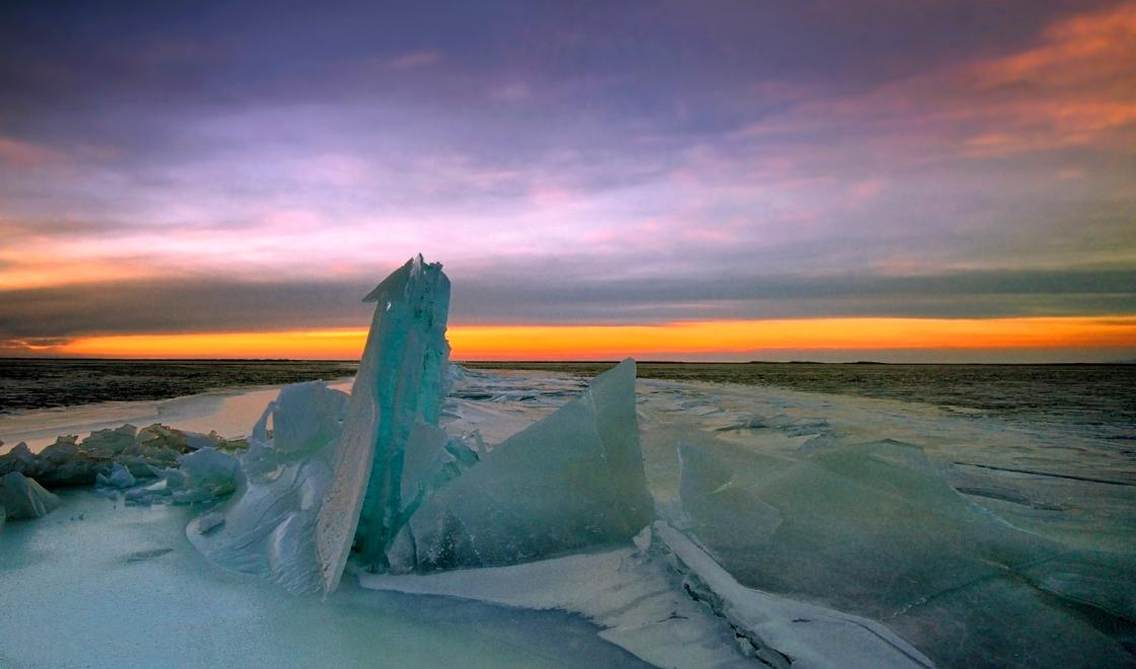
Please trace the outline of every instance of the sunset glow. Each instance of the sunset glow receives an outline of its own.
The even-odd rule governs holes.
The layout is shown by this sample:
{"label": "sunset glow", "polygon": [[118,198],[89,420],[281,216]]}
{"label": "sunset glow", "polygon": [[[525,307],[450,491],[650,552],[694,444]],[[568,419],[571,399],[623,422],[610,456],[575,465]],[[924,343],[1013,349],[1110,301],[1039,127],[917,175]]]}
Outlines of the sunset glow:
{"label": "sunset glow", "polygon": [[[1088,347],[1122,348],[1136,343],[1136,316],[1115,319],[1047,318],[978,320],[916,319],[835,319],[685,322],[645,326],[454,326],[447,332],[456,360],[534,360],[613,359],[631,355],[646,359],[672,359],[677,356],[708,353],[772,355],[783,349],[845,350],[925,349],[1008,349]],[[350,328],[341,330],[108,336],[83,338],[49,349],[45,353],[74,356],[165,358],[287,358],[358,359],[367,330]]]}

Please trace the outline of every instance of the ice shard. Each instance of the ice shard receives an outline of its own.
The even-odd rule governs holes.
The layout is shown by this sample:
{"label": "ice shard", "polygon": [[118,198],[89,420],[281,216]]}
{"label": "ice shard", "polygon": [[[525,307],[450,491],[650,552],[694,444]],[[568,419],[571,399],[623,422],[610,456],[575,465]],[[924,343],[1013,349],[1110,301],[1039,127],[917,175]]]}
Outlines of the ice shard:
{"label": "ice shard", "polygon": [[96,479],[96,483],[99,487],[122,489],[127,489],[137,484],[136,479],[126,467],[119,463],[115,463],[108,474],[98,473]]}
{"label": "ice shard", "polygon": [[635,401],[635,362],[629,359],[595,378],[586,393],[494,448],[481,462],[429,498],[411,518],[410,528],[418,569],[503,565],[537,559],[584,547],[628,541],[654,519],[654,507],[645,479],[639,443]]}
{"label": "ice shard", "polygon": [[325,591],[335,590],[353,544],[363,564],[381,568],[389,564],[387,554],[408,517],[403,495],[407,446],[417,425],[437,427],[444,394],[444,369],[450,351],[444,335],[448,311],[450,284],[440,264],[427,264],[419,254],[389,276],[364,299],[377,305],[352,393],[346,421],[335,457],[331,487],[318,515],[316,544]]}
{"label": "ice shard", "polygon": [[4,508],[7,518],[16,519],[29,519],[42,517],[57,508],[60,504],[60,498],[45,489],[33,479],[26,476],[19,472],[11,472],[0,477],[0,508]]}

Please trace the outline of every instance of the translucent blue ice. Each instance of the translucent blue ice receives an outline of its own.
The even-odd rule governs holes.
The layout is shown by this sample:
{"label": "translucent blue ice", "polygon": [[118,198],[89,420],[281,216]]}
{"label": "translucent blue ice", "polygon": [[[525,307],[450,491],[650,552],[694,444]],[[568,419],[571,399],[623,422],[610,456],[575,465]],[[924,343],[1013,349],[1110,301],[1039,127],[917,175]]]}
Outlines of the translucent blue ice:
{"label": "translucent blue ice", "polygon": [[418,255],[389,276],[364,299],[377,305],[352,392],[346,423],[335,457],[331,487],[319,514],[317,526],[317,548],[326,590],[335,590],[353,544],[362,564],[377,568],[389,567],[388,552],[413,508],[413,500],[404,500],[403,492],[417,489],[419,482],[406,480],[407,447],[415,430],[427,440],[424,447],[438,448],[442,440],[417,426],[436,427],[440,417],[449,347],[444,336],[448,312],[450,284],[439,264],[428,264]]}

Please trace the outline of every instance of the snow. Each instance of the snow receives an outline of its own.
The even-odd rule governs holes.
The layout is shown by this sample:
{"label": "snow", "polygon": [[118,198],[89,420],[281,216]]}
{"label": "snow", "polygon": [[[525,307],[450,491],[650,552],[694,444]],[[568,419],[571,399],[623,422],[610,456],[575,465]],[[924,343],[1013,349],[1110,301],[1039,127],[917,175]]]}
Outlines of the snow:
{"label": "snow", "polygon": [[326,598],[292,596],[266,580],[217,568],[206,560],[188,543],[183,529],[196,510],[179,505],[127,506],[78,490],[63,492],[61,508],[35,521],[7,521],[0,538],[0,667],[109,669],[175,666],[188,669],[234,666],[262,669],[296,669],[312,667],[457,667],[484,668],[643,667],[642,661],[596,637],[595,628],[578,617],[554,611],[518,615],[498,607],[442,598],[416,597],[361,590],[351,581]]}

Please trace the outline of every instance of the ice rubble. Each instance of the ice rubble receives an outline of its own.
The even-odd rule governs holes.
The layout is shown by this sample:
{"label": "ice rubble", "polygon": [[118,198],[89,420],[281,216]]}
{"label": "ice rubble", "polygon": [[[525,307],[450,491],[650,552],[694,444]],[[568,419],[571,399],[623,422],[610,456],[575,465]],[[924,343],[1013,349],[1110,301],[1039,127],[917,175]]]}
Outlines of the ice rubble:
{"label": "ice rubble", "polygon": [[[242,440],[227,440],[214,433],[208,435],[175,430],[157,423],[141,429],[128,424],[117,428],[94,431],[81,441],[74,435],[61,436],[38,453],[34,453],[22,442],[0,458],[0,476],[14,471],[33,478],[48,487],[88,486],[99,483],[100,476],[108,482],[113,473],[124,470],[136,479],[151,479],[157,477],[159,470],[178,466],[179,457],[203,448],[212,448],[225,451],[236,451],[247,447]],[[118,472],[116,482],[126,482],[125,474]]]}
{"label": "ice rubble", "polygon": [[58,506],[57,497],[46,489],[94,485],[103,495],[124,498],[127,503],[173,502],[178,504],[213,501],[233,491],[239,474],[238,462],[228,451],[243,449],[246,445],[242,440],[226,440],[213,433],[207,435],[176,430],[157,424],[140,429],[128,424],[114,429],[96,430],[80,441],[77,436],[65,435],[35,454],[22,442],[0,458],[0,481],[6,482],[0,489],[0,506],[7,506],[7,518],[38,518]]}

